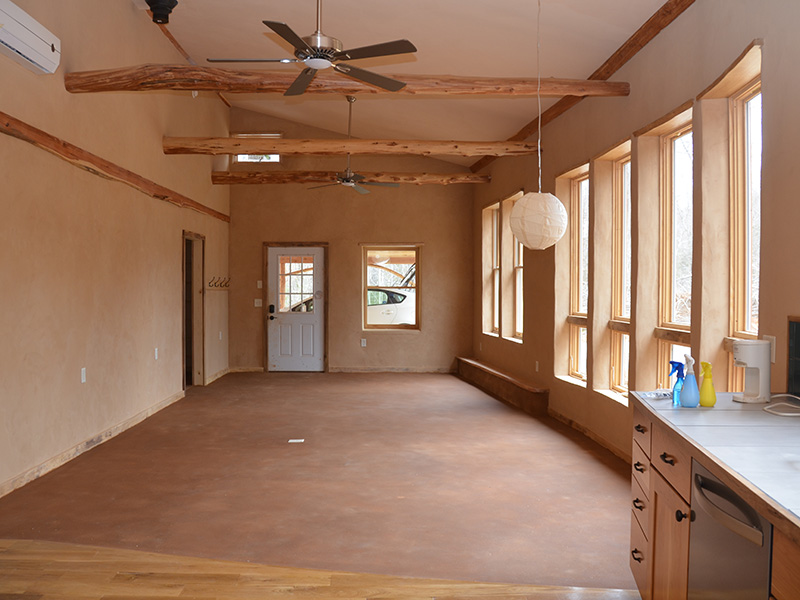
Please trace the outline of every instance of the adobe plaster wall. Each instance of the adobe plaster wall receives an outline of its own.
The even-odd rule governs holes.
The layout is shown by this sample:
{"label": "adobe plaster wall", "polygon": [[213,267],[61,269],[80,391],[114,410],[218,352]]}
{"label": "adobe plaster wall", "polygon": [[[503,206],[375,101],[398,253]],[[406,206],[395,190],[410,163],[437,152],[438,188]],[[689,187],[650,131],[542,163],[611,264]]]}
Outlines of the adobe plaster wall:
{"label": "adobe plaster wall", "polygon": [[[777,336],[777,358],[772,370],[772,392],[785,391],[787,366],[787,316],[800,314],[800,269],[791,258],[791,244],[800,216],[800,203],[796,202],[795,149],[800,116],[792,101],[800,92],[795,66],[800,58],[800,42],[793,27],[800,17],[800,5],[790,0],[777,0],[765,3],[754,0],[704,0],[693,5],[612,78],[632,84],[629,98],[587,99],[543,130],[543,191],[555,191],[555,177],[594,158],[697,95],[718,78],[757,37],[764,40],[762,70],[764,119],[763,178],[762,202],[761,333]],[[556,278],[556,260],[569,254],[561,251],[568,242],[566,235],[555,249],[525,254],[525,339],[523,345],[481,334],[479,309],[473,317],[475,356],[535,385],[550,387],[550,408],[586,429],[623,455],[630,452],[630,418],[627,407],[601,393],[558,379],[554,374],[564,373],[566,365],[554,364],[552,343],[567,332],[562,320],[554,321],[555,295],[565,293],[569,282]],[[536,162],[533,157],[497,160],[488,170],[492,173],[492,184],[477,188],[472,220],[480,224],[480,209],[523,188],[536,190]],[[474,296],[480,298],[480,265],[476,261]],[[655,388],[656,382],[639,379],[638,389]],[[474,252],[480,252],[480,233],[475,231]],[[706,269],[728,269],[727,265],[706,265]],[[642,231],[640,235],[653,236],[655,231]],[[595,282],[595,287],[608,285],[604,282]]]}
{"label": "adobe plaster wall", "polygon": [[[328,362],[330,371],[449,371],[455,369],[454,357],[471,351],[472,227],[470,211],[475,185],[402,185],[398,188],[370,188],[370,195],[361,195],[340,185],[311,191],[312,184],[232,185],[231,196],[231,369],[261,369],[264,365],[263,309],[254,307],[254,299],[263,296],[256,282],[264,279],[262,255],[264,242],[325,242],[329,243]],[[362,330],[362,243],[422,243],[420,271],[421,330],[415,331]],[[313,138],[342,136],[235,108],[231,115],[231,132],[281,132],[288,138]],[[354,171],[396,171],[456,172],[463,168],[431,159],[418,158],[353,156]],[[342,171],[346,157],[284,157],[284,163],[267,166],[276,170],[290,169]],[[361,338],[368,340],[365,349],[360,346]],[[346,119],[346,105],[342,99],[343,115]]]}
{"label": "adobe plaster wall", "polygon": [[[227,275],[229,225],[223,222],[152,198],[130,188],[86,172],[24,142],[0,134],[0,214],[0,274],[0,332],[0,494],[56,462],[74,448],[118,428],[182,394],[182,231],[206,235],[206,274]],[[217,97],[205,93],[194,99],[187,93],[71,95],[64,90],[64,72],[155,62],[183,62],[181,57],[147,16],[130,2],[98,2],[91,0],[16,0],[17,4],[62,39],[62,64],[55,75],[36,75],[0,56],[0,110],[217,210],[228,213],[228,188],[210,186],[211,159],[200,157],[165,157],[161,150],[162,135],[227,135],[229,111]],[[206,294],[206,377],[213,377],[228,370],[227,298],[224,293]],[[81,385],[80,372],[85,366],[87,381]]]}

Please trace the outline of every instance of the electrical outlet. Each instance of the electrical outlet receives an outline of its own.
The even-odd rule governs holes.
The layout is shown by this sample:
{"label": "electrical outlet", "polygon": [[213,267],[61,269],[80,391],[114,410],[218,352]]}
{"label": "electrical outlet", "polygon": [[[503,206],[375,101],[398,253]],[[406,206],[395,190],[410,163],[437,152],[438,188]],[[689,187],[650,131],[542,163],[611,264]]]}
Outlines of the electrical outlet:
{"label": "electrical outlet", "polygon": [[262,280],[258,280],[257,283],[257,287],[258,289],[262,289],[263,288],[263,284]]}
{"label": "electrical outlet", "polygon": [[254,306],[257,307],[262,307],[263,303],[262,304],[262,299],[255,299],[254,302]]}
{"label": "electrical outlet", "polygon": [[762,339],[770,342],[770,349],[771,363],[775,363],[776,359],[776,336],[766,335],[762,335]]}
{"label": "electrical outlet", "polygon": [[86,383],[86,368],[84,367],[82,368],[81,369],[81,383]]}
{"label": "electrical outlet", "polygon": [[361,341],[361,347],[366,347],[367,343],[367,340],[365,338],[361,338],[360,343]]}
{"label": "electrical outlet", "polygon": [[535,361],[535,370],[538,374],[539,370],[539,361]]}
{"label": "electrical outlet", "polygon": [[219,331],[219,339],[220,341],[223,340],[223,332],[221,331]]}

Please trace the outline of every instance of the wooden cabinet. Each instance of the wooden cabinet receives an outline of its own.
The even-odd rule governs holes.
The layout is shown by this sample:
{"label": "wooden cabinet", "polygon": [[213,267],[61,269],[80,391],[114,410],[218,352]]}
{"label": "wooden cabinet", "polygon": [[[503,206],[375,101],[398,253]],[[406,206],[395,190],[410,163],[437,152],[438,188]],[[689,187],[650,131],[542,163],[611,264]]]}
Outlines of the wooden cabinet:
{"label": "wooden cabinet", "polygon": [[631,505],[631,569],[643,600],[685,600],[687,596],[688,580],[689,525],[689,498],[691,482],[691,451],[682,439],[662,424],[654,422],[638,405],[634,404],[632,456]]}
{"label": "wooden cabinet", "polygon": [[688,577],[690,510],[688,504],[655,469],[651,476],[652,511],[653,515],[651,560],[652,564],[652,600],[681,600],[687,598]]}
{"label": "wooden cabinet", "polygon": [[773,530],[772,577],[772,596],[777,600],[794,600],[800,597],[800,559],[800,547],[777,529]]}

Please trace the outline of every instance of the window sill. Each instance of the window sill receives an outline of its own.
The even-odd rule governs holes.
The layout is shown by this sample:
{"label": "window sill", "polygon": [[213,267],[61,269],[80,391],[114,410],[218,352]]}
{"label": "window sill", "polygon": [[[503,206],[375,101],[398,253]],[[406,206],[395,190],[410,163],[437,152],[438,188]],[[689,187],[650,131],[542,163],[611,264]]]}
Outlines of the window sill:
{"label": "window sill", "polygon": [[629,405],[627,396],[621,393],[614,390],[608,390],[596,389],[594,391],[624,406],[628,406]]}
{"label": "window sill", "polygon": [[487,336],[495,338],[500,338],[500,337],[499,333],[488,331],[483,331],[482,333]]}
{"label": "window sill", "polygon": [[521,338],[513,337],[509,337],[503,336],[503,339],[510,342],[517,344],[523,344],[523,340]]}
{"label": "window sill", "polygon": [[557,375],[556,378],[566,383],[580,387],[587,388],[587,384],[586,381],[567,375]]}

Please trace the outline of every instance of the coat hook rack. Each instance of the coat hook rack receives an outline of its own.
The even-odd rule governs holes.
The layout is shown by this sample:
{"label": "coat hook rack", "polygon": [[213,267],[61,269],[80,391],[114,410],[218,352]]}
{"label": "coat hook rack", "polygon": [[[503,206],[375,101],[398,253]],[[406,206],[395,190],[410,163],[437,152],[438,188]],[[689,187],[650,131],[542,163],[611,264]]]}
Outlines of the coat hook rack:
{"label": "coat hook rack", "polygon": [[214,291],[227,291],[230,286],[231,277],[222,277],[218,276],[210,279],[207,284],[207,289]]}

